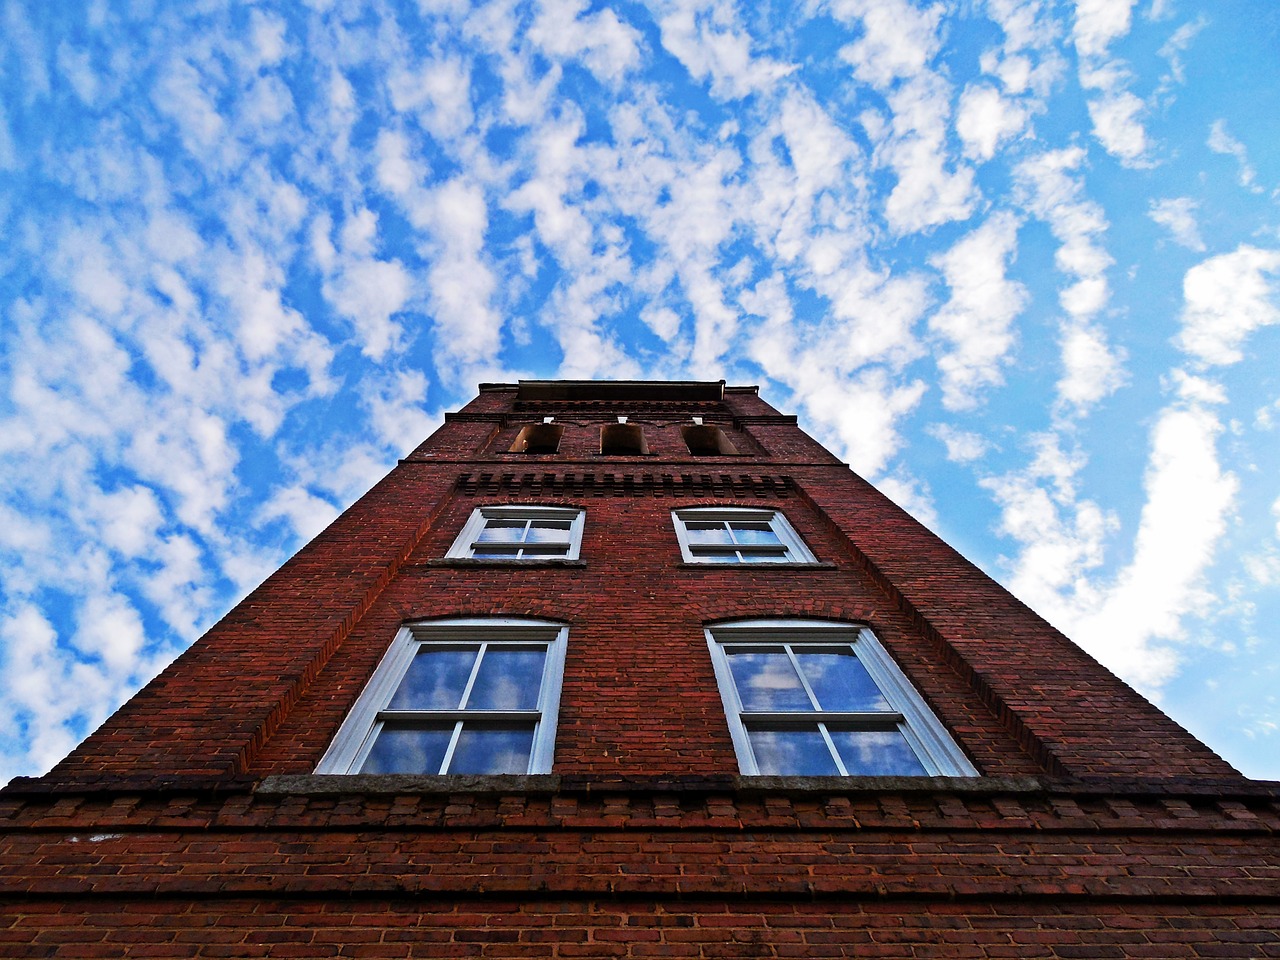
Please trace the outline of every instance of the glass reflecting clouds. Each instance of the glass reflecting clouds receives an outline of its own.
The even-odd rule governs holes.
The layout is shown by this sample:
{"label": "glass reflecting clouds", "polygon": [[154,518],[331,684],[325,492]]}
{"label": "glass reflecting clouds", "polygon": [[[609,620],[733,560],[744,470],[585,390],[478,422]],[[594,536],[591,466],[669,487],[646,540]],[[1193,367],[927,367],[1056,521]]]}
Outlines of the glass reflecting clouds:
{"label": "glass reflecting clouds", "polygon": [[454,723],[427,727],[403,727],[384,725],[359,772],[367,774],[438,774],[454,730]]}
{"label": "glass reflecting clouds", "polygon": [[874,731],[870,730],[853,730],[841,731],[829,729],[830,735],[850,775],[907,776],[923,775],[927,772],[899,730]]}
{"label": "glass reflecting clouds", "polygon": [[487,649],[466,705],[468,709],[501,710],[529,710],[537,708],[540,685],[545,657],[545,648],[517,648],[492,645]]}
{"label": "glass reflecting clouds", "polygon": [[388,705],[388,709],[411,710],[439,710],[459,708],[479,647],[478,645],[465,647],[439,647],[423,645],[418,650],[398,689]]}
{"label": "glass reflecting clouds", "polygon": [[525,541],[531,543],[564,543],[568,541],[571,524],[569,521],[549,520],[530,521],[526,534]]}
{"label": "glass reflecting clouds", "polygon": [[780,539],[767,522],[752,522],[748,523],[734,522],[730,526],[735,541],[740,544],[749,545],[774,546],[783,547]]}
{"label": "glass reflecting clouds", "polygon": [[684,522],[690,544],[707,545],[731,545],[732,541],[727,527],[723,521],[701,521],[689,520]]}
{"label": "glass reflecting clouds", "polygon": [[503,725],[479,725],[468,723],[464,727],[458,739],[448,772],[454,774],[522,774],[528,772],[529,760],[534,734],[534,726]]}
{"label": "glass reflecting clouds", "polygon": [[518,543],[523,540],[527,521],[519,520],[511,520],[491,518],[486,523],[478,538],[479,543]]}
{"label": "glass reflecting clouds", "polygon": [[813,706],[784,650],[767,650],[756,648],[728,648],[725,654],[744,710],[751,712],[780,711],[811,711]]}
{"label": "glass reflecting clouds", "polygon": [[759,773],[765,775],[838,776],[839,771],[821,734],[816,726],[811,728],[797,728],[781,730],[751,730],[749,734]]}
{"label": "glass reflecting clouds", "polygon": [[819,702],[820,709],[827,711],[848,711],[853,712],[890,711],[891,707],[852,649],[824,650],[809,650],[797,649],[795,653],[797,662]]}

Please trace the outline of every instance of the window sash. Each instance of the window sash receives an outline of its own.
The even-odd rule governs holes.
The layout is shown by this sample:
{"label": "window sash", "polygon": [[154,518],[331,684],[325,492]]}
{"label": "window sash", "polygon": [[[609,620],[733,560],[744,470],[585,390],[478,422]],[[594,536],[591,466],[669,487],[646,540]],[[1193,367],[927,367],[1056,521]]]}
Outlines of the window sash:
{"label": "window sash", "polygon": [[494,505],[479,507],[474,510],[447,553],[448,557],[484,560],[525,560],[578,559],[586,511],[577,508],[528,505]]}
{"label": "window sash", "polygon": [[[683,557],[686,562],[716,564],[817,563],[814,556],[780,511],[754,508],[706,507],[675,510],[671,515]],[[758,535],[767,532],[768,538]]]}
{"label": "window sash", "polygon": [[[358,773],[378,749],[378,740],[385,730],[398,737],[408,731],[449,730],[449,741],[437,769],[411,771],[427,775],[454,772],[452,763],[464,736],[505,726],[530,729],[531,744],[525,770],[503,772],[546,773],[551,769],[568,628],[547,622],[493,618],[413,625],[402,628],[337,733],[317,768],[317,773]],[[420,650],[427,649],[476,649],[463,689],[451,708],[392,708],[390,704],[401,689]],[[467,707],[490,651],[544,649],[535,705],[531,708],[497,709]]]}
{"label": "window sash", "polygon": [[[865,627],[821,621],[777,621],[740,622],[706,629],[706,636],[741,772],[745,775],[760,775],[761,769],[752,732],[813,730],[819,734],[838,776],[851,775],[836,743],[841,733],[852,732],[892,732],[901,736],[927,775],[977,776],[973,766],[870,631]],[[805,653],[826,651],[851,651],[885,701],[887,709],[863,710],[823,709],[819,695],[799,662]],[[744,704],[730,661],[733,652],[754,651],[784,652],[809,703],[808,708],[750,709]]]}

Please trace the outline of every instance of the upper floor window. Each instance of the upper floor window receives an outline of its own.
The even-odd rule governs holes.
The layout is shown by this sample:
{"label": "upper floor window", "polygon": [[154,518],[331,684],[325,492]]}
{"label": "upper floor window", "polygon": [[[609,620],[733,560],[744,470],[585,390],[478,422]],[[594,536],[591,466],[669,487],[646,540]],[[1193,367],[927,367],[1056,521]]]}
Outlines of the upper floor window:
{"label": "upper floor window", "polygon": [[508,452],[515,453],[542,454],[556,454],[564,431],[563,425],[552,423],[549,418],[545,423],[527,425],[521,429]]}
{"label": "upper floor window", "polygon": [[540,621],[505,619],[468,619],[409,626],[400,631],[316,769],[319,774],[544,774],[551,769],[567,631],[562,625]]}
{"label": "upper floor window", "polygon": [[627,417],[619,417],[617,423],[607,424],[601,428],[600,445],[600,453],[606,455],[645,455],[649,452],[643,428],[639,424],[626,423]]}
{"label": "upper floor window", "polygon": [[448,557],[502,560],[577,559],[579,555],[585,512],[575,508],[521,505],[481,506],[475,510],[448,552]]}
{"label": "upper floor window", "polygon": [[695,456],[736,455],[738,451],[719,426],[701,423],[701,418],[696,418],[696,422],[681,428],[683,438],[690,453]]}
{"label": "upper floor window", "polygon": [[716,626],[706,633],[741,772],[748,775],[845,776],[978,775],[975,769],[867,627],[816,621],[763,620]]}
{"label": "upper floor window", "polygon": [[673,512],[674,525],[684,559],[691,563],[777,563],[781,562],[816,563],[816,559],[782,514],[774,510],[750,508],[702,507],[681,509]]}

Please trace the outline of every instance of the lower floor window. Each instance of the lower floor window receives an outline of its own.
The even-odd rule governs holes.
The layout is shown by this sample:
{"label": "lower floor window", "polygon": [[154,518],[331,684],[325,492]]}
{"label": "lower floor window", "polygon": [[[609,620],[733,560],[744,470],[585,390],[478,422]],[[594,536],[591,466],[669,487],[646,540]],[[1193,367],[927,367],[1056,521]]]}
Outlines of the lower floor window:
{"label": "lower floor window", "polygon": [[707,636],[741,771],[749,775],[847,776],[976,775],[975,769],[866,627],[818,621],[776,621],[746,621],[709,629]]}
{"label": "lower floor window", "polygon": [[568,628],[548,622],[504,619],[474,619],[411,625],[401,630],[318,766],[317,773],[412,774],[518,774],[550,772]]}

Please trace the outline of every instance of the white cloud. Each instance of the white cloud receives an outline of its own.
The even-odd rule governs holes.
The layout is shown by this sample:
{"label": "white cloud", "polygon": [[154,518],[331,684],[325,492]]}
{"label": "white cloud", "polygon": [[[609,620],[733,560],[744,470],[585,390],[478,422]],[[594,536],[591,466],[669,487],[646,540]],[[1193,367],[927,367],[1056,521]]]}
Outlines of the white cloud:
{"label": "white cloud", "polygon": [[1114,261],[1098,241],[1109,226],[1100,205],[1084,196],[1082,180],[1072,175],[1084,163],[1084,149],[1073,147],[1041,154],[1020,163],[1015,170],[1019,198],[1025,209],[1044,220],[1060,243],[1054,259],[1059,270],[1067,274],[1070,282],[1060,290],[1059,299],[1068,316],[1062,325],[1060,339],[1064,373],[1058,384],[1059,402],[1082,412],[1124,383],[1123,352],[1109,345],[1105,331],[1095,320],[1111,297],[1106,272]]}
{"label": "white cloud", "polygon": [[389,449],[403,453],[411,449],[432,433],[439,424],[439,419],[428,414],[424,409],[429,383],[422,371],[404,370],[383,378],[368,378],[362,385],[362,400],[369,410],[370,421],[377,439]]}
{"label": "white cloud", "polygon": [[[545,53],[558,58],[581,58],[594,75],[603,81],[617,83],[639,62],[639,32],[619,19],[615,11],[608,8],[587,14],[588,3],[583,0],[542,0],[533,24],[528,33],[529,39]],[[667,36],[666,18],[663,22],[664,44]]]}
{"label": "white cloud", "polygon": [[1150,165],[1147,157],[1149,142],[1142,120],[1147,105],[1127,88],[1132,79],[1130,69],[1123,61],[1110,56],[1108,49],[1112,43],[1128,34],[1131,24],[1131,11],[1134,0],[1076,0],[1073,40],[1080,59],[1079,76],[1083,88],[1097,93],[1089,98],[1088,105],[1094,135],[1106,150],[1127,166],[1140,168]]}
{"label": "white cloud", "polygon": [[1105,54],[1109,45],[1129,32],[1131,23],[1131,11],[1135,0],[1075,0],[1075,19],[1073,29],[1073,38],[1077,49],[1082,56],[1098,56]]}
{"label": "white cloud", "polygon": [[860,21],[864,32],[859,39],[841,49],[840,57],[853,66],[855,77],[877,88],[887,88],[894,80],[922,75],[940,48],[939,26],[945,9],[941,3],[922,8],[901,0],[836,0],[829,5],[833,16],[845,22]]}
{"label": "white cloud", "polygon": [[276,487],[257,511],[255,519],[260,524],[282,519],[288,523],[294,536],[302,542],[307,542],[323,530],[338,514],[337,508],[330,502],[317,496],[301,485]]}
{"label": "white cloud", "polygon": [[1238,181],[1241,186],[1259,192],[1262,188],[1256,184],[1256,172],[1249,161],[1247,149],[1243,143],[1233,137],[1226,129],[1226,120],[1218,119],[1212,124],[1207,144],[1211,150],[1217,153],[1234,157],[1238,164]]}
{"label": "white cloud", "polygon": [[255,8],[250,14],[250,41],[254,57],[247,64],[253,69],[259,69],[277,64],[291,52],[286,39],[287,25],[283,18]]}
{"label": "white cloud", "polygon": [[1021,133],[1027,125],[1028,115],[1026,108],[1016,101],[1002,96],[994,87],[984,84],[970,84],[961,96],[956,123],[957,132],[965,144],[966,155],[982,160],[991,160],[1001,143]]}
{"label": "white cloud", "polygon": [[1105,331],[1098,325],[1068,324],[1063,328],[1061,346],[1064,373],[1057,385],[1062,400],[1080,410],[1089,408],[1119,388],[1126,380],[1124,362],[1126,355],[1123,351],[1108,344]]}
{"label": "white cloud", "polygon": [[78,97],[88,106],[93,106],[97,97],[98,87],[98,80],[90,62],[90,54],[88,50],[74,48],[70,43],[64,41],[57,47],[56,60],[59,70],[67,80]]}
{"label": "white cloud", "polygon": [[5,715],[11,719],[10,735],[4,741],[0,780],[32,768],[44,772],[68,752],[79,739],[67,724],[68,700],[76,691],[68,689],[61,665],[56,631],[35,605],[24,602],[0,623],[0,647],[4,660],[0,681]]}
{"label": "white cloud", "polygon": [[1144,687],[1157,688],[1171,677],[1177,665],[1176,654],[1159,642],[1183,637],[1182,618],[1189,614],[1204,614],[1215,602],[1202,581],[1223,536],[1238,488],[1238,480],[1219,466],[1215,442],[1222,425],[1206,409],[1192,406],[1166,409],[1152,431],[1152,449],[1144,484],[1147,499],[1141,514],[1133,558],[1097,607],[1075,618],[1075,636],[1079,642],[1123,676]]}
{"label": "white cloud", "polygon": [[670,0],[663,4],[659,22],[663,47],[679,60],[696,80],[711,79],[711,95],[724,100],[737,99],[768,88],[793,71],[796,67],[752,54],[751,37],[740,26],[731,0]]}
{"label": "white cloud", "polygon": [[1154,222],[1168,229],[1174,240],[1180,245],[1194,251],[1205,251],[1205,245],[1201,237],[1196,217],[1197,203],[1189,197],[1176,197],[1149,201],[1148,215]]}
{"label": "white cloud", "polygon": [[0,170],[13,171],[18,169],[20,165],[19,156],[12,135],[7,114],[2,103],[0,103]]}
{"label": "white cloud", "polygon": [[217,155],[216,147],[227,142],[224,136],[225,123],[198,69],[188,61],[177,56],[164,67],[152,92],[152,99],[157,109],[175,123],[188,152],[211,158]]}
{"label": "white cloud", "polygon": [[961,430],[947,424],[934,423],[927,428],[927,432],[945,445],[947,460],[955,463],[966,464],[983,458],[990,449],[990,444],[982,435],[974,432]]}
{"label": "white cloud", "polygon": [[840,0],[829,7],[837,20],[862,25],[862,37],[840,49],[840,58],[849,64],[855,77],[881,91],[891,111],[887,120],[875,109],[864,110],[859,119],[875,146],[875,163],[893,168],[898,180],[885,203],[885,216],[894,232],[905,235],[969,216],[977,199],[971,169],[952,162],[947,149],[951,109],[951,88],[943,76],[929,67],[940,47],[939,26],[944,9],[940,3],[923,10],[902,1]]}
{"label": "white cloud", "polygon": [[1181,318],[1182,329],[1175,340],[1178,346],[1203,365],[1228,365],[1242,360],[1241,345],[1246,337],[1256,329],[1280,322],[1280,251],[1260,249],[1249,245],[1241,245],[1234,252],[1213,257],[1190,269],[1184,277],[1183,288],[1185,303]]}
{"label": "white cloud", "polygon": [[473,123],[473,110],[471,100],[471,82],[469,64],[459,57],[436,54],[411,68],[406,68],[392,75],[389,82],[392,105],[398,113],[416,112],[427,130],[439,138],[445,140],[456,138],[465,132]]}
{"label": "white cloud", "polygon": [[1129,91],[1115,90],[1090,100],[1088,106],[1095,136],[1107,151],[1131,166],[1142,166],[1149,146],[1142,116],[1146,109],[1144,102]]}
{"label": "white cloud", "polygon": [[930,331],[948,341],[948,351],[938,359],[945,408],[955,410],[976,406],[983,388],[1001,383],[1000,369],[1014,345],[1013,322],[1029,300],[1025,286],[1007,278],[1004,271],[1016,252],[1018,221],[1010,212],[998,213],[930,262],[943,273],[952,296],[930,320]]}

